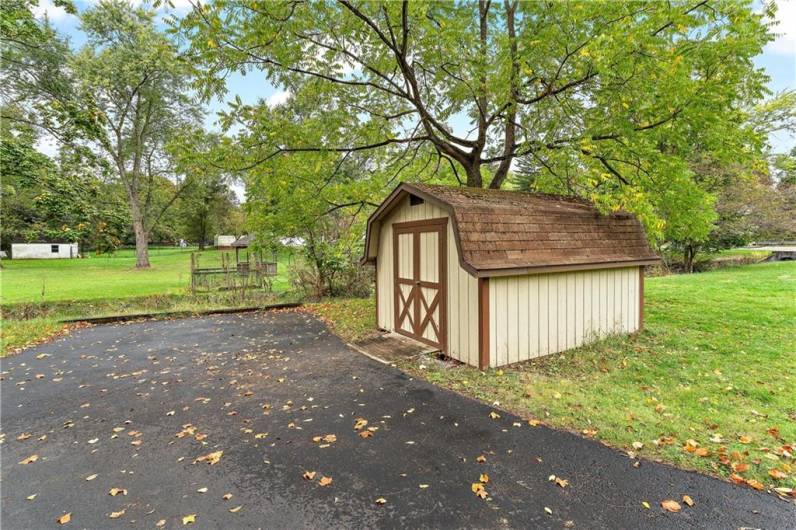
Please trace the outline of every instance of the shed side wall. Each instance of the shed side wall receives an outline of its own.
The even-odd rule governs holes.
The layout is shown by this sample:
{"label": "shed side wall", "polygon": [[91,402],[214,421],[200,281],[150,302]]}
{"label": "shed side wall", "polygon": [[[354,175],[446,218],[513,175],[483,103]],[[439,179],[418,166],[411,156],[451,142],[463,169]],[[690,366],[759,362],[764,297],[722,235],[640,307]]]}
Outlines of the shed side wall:
{"label": "shed side wall", "polygon": [[394,331],[394,288],[392,234],[392,223],[396,223],[438,218],[448,218],[447,237],[447,264],[448,278],[447,301],[448,320],[447,355],[473,366],[478,366],[478,312],[477,279],[459,266],[458,251],[453,232],[452,222],[449,218],[448,212],[428,201],[411,207],[407,196],[389,215],[382,220],[379,232],[376,269],[378,290],[378,326],[384,329]]}
{"label": "shed side wall", "polygon": [[570,349],[611,334],[635,332],[639,325],[639,295],[640,281],[639,266],[601,270],[490,278],[489,286],[490,344],[490,367],[500,366]]}

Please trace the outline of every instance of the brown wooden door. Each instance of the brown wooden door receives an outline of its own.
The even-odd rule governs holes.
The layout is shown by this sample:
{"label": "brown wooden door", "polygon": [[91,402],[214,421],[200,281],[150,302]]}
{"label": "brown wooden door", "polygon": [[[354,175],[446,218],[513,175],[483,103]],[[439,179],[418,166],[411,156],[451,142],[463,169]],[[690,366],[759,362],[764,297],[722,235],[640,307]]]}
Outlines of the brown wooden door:
{"label": "brown wooden door", "polygon": [[393,224],[394,243],[395,311],[395,331],[444,350],[446,346],[446,250],[447,218],[428,220]]}

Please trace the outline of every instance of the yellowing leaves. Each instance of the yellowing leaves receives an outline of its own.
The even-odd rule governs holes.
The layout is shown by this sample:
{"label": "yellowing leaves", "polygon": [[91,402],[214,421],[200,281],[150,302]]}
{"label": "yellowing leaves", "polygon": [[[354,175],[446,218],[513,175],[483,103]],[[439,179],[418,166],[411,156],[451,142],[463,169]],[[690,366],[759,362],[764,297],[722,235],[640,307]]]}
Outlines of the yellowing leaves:
{"label": "yellowing leaves", "polygon": [[116,519],[116,518],[120,518],[126,511],[127,510],[123,509],[120,511],[116,512],[112,512],[109,514],[109,518]]}
{"label": "yellowing leaves", "polygon": [[562,488],[566,488],[569,484],[568,480],[560,478],[555,475],[551,475],[548,477],[548,481],[553,482],[557,485]]}
{"label": "yellowing leaves", "polygon": [[219,462],[223,454],[223,450],[219,450],[221,451],[216,451],[200,457],[196,458],[192,463],[195,464],[201,462],[206,462],[210,465],[214,465]]}
{"label": "yellowing leaves", "polygon": [[319,479],[319,485],[322,486],[328,486],[332,484],[333,480],[331,477],[323,476]]}
{"label": "yellowing leaves", "polygon": [[695,503],[692,498],[688,495],[683,495],[682,499],[685,504],[690,507],[692,507],[696,504]]}
{"label": "yellowing leaves", "polygon": [[196,522],[196,514],[190,514],[182,517],[182,523],[183,525],[187,525],[192,524]]}
{"label": "yellowing leaves", "polygon": [[369,421],[363,418],[357,418],[353,427],[355,431],[356,430],[360,430],[366,427]]}
{"label": "yellowing leaves", "polygon": [[303,478],[307,480],[312,480],[315,478],[316,474],[316,472],[314,471],[305,471],[303,475]]}
{"label": "yellowing leaves", "polygon": [[478,497],[485,500],[488,496],[488,494],[484,487],[484,485],[480,482],[475,482],[477,483],[472,483],[471,487],[471,491]]}
{"label": "yellowing leaves", "polygon": [[229,509],[230,514],[231,513],[236,513],[241,510],[242,506],[243,505],[239,505],[237,506]]}
{"label": "yellowing leaves", "polygon": [[19,462],[20,465],[27,465],[35,462],[39,459],[38,455],[34,454],[26,458]]}
{"label": "yellowing leaves", "polygon": [[70,512],[62,515],[56,519],[56,522],[61,525],[68,524],[71,520],[72,513]]}
{"label": "yellowing leaves", "polygon": [[127,495],[127,491],[126,489],[114,487],[109,490],[109,495],[114,497],[121,494],[122,495]]}
{"label": "yellowing leaves", "polygon": [[676,501],[669,499],[670,500],[665,500],[661,502],[661,507],[666,511],[675,513],[681,511],[681,505]]}

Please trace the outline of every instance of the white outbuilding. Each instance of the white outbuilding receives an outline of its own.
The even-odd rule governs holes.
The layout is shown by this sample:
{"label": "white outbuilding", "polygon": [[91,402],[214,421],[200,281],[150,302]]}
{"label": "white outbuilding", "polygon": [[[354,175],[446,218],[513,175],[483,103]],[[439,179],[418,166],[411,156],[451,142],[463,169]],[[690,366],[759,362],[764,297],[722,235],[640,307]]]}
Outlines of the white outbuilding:
{"label": "white outbuilding", "polygon": [[11,248],[11,259],[67,259],[79,257],[78,243],[58,242],[50,243],[12,243]]}
{"label": "white outbuilding", "polygon": [[214,247],[222,249],[231,249],[233,244],[237,239],[237,237],[233,235],[215,235],[214,240]]}
{"label": "white outbuilding", "polygon": [[591,203],[577,199],[533,193],[403,183],[390,194],[368,220],[364,261],[376,264],[376,319],[379,328],[395,332],[436,347],[452,358],[482,368],[502,366],[570,349],[609,335],[635,332],[643,326],[644,267],[660,262],[650,248],[643,227],[633,215],[623,212],[602,215]]}

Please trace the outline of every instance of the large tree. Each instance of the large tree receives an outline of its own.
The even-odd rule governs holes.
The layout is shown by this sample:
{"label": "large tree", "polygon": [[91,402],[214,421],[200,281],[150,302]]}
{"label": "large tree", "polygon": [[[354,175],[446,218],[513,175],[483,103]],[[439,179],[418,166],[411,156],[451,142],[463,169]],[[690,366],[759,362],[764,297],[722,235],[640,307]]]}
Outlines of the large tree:
{"label": "large tree", "polygon": [[249,167],[285,156],[315,152],[345,153],[387,149],[422,157],[436,157],[454,171],[461,184],[501,188],[516,156],[533,156],[552,173],[577,167],[577,186],[589,197],[609,207],[625,207],[654,219],[649,196],[690,178],[686,161],[694,145],[726,157],[746,141],[738,138],[736,113],[740,101],[760,96],[766,76],[751,62],[770,38],[764,14],[755,14],[751,1],[691,0],[648,2],[581,1],[567,2],[466,1],[462,2],[292,1],[273,2],[218,0],[196,5],[182,25],[204,67],[207,94],[222,92],[227,72],[261,68],[272,83],[301,98],[314,99],[318,105],[316,123],[324,128],[307,138],[268,128],[260,108],[236,107],[256,126],[249,145]]}
{"label": "large tree", "polygon": [[151,232],[164,214],[190,182],[187,178],[176,187],[170,198],[158,205],[156,198],[161,178],[175,178],[173,158],[168,150],[169,143],[197,127],[200,115],[198,108],[189,95],[189,79],[187,65],[174,43],[155,27],[153,11],[133,7],[129,2],[120,0],[104,0],[95,7],[84,12],[81,17],[82,28],[87,37],[87,43],[76,55],[73,61],[74,76],[83,94],[93,94],[93,108],[99,115],[103,126],[95,141],[113,163],[126,193],[136,242],[137,268],[149,267],[148,242]]}
{"label": "large tree", "polygon": [[3,74],[11,89],[3,97],[25,108],[24,120],[44,129],[60,142],[89,149],[109,162],[114,169],[115,179],[123,187],[135,239],[138,268],[149,267],[148,240],[166,212],[191,181],[176,171],[170,144],[199,126],[200,108],[190,95],[190,70],[177,45],[156,27],[154,11],[138,7],[125,0],[103,0],[80,14],[81,27],[87,42],[76,52],[45,22],[35,20],[30,13],[32,3],[27,0],[11,0],[11,8],[3,11]]}

